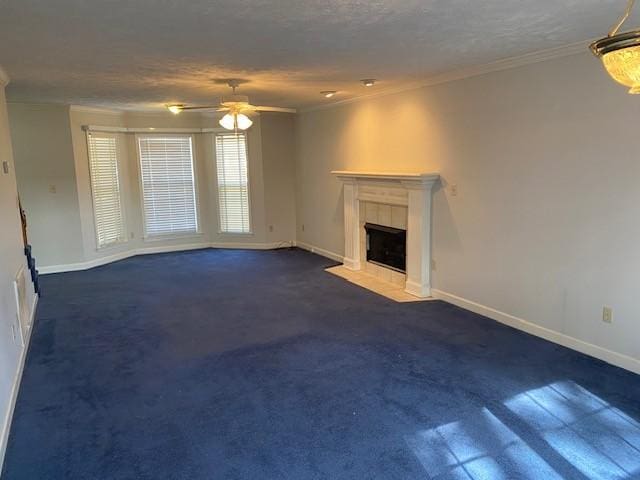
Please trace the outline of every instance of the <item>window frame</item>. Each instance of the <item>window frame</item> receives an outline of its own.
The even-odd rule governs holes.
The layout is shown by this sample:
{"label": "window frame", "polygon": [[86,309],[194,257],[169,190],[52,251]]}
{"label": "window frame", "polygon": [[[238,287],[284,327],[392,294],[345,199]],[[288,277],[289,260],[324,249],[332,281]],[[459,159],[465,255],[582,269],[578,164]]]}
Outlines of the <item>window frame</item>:
{"label": "window frame", "polygon": [[[95,247],[96,251],[101,251],[111,249],[128,242],[128,226],[125,202],[123,191],[123,182],[122,171],[124,166],[123,161],[124,144],[122,140],[116,132],[89,131],[87,129],[86,134],[87,162],[89,177],[89,186],[91,202],[91,209],[93,224]],[[118,240],[102,245],[100,243],[100,238],[98,228],[96,210],[96,204],[94,192],[94,186],[91,153],[90,136],[114,138],[116,146],[115,150],[116,154],[116,172],[118,184],[118,193],[120,205],[120,213],[122,221],[122,238]]]}
{"label": "window frame", "polygon": [[[142,227],[142,240],[145,242],[151,242],[202,236],[201,207],[200,197],[198,185],[198,178],[199,178],[196,142],[196,136],[192,133],[156,132],[157,133],[150,132],[148,133],[136,133],[134,137],[137,162],[137,167],[138,181]],[[192,232],[178,232],[172,233],[150,234],[147,231],[142,169],[142,159],[140,147],[140,139],[149,138],[153,138],[166,137],[170,138],[174,137],[191,138],[191,156],[193,180],[194,191],[195,211],[196,230]]]}
{"label": "window frame", "polygon": [[251,188],[251,178],[250,157],[248,135],[246,131],[237,133],[242,133],[244,140],[246,156],[247,184],[248,219],[249,228],[247,232],[236,232],[226,231],[222,229],[222,214],[220,202],[220,184],[218,174],[218,159],[216,139],[219,136],[223,136],[232,134],[227,130],[221,130],[213,133],[212,141],[213,145],[213,153],[215,182],[217,215],[217,234],[224,236],[254,236],[253,224],[253,220]]}

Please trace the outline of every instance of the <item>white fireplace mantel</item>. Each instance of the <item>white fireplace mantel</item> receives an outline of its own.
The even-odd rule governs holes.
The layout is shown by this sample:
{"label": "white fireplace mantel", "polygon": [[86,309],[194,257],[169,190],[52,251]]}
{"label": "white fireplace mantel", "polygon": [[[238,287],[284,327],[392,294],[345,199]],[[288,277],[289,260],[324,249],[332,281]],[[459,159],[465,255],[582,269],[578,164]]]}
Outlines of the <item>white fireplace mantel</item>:
{"label": "white fireplace mantel", "polygon": [[357,271],[362,269],[360,247],[360,201],[368,201],[391,205],[407,206],[408,213],[407,222],[407,266],[405,291],[413,295],[422,298],[430,297],[431,291],[430,279],[431,273],[431,210],[432,188],[439,179],[439,173],[386,173],[343,171],[332,171],[334,175],[344,183],[345,267]]}

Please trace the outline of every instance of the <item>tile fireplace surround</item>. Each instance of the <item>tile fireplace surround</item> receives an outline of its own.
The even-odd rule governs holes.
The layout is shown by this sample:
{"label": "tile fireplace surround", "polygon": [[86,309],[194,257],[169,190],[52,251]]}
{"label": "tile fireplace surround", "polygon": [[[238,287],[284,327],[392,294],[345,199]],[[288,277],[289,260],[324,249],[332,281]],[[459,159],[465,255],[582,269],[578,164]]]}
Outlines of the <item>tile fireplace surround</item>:
{"label": "tile fireplace surround", "polygon": [[370,202],[386,205],[407,207],[407,264],[405,292],[420,298],[428,298],[431,294],[431,235],[432,215],[431,210],[432,188],[439,179],[439,173],[420,173],[408,174],[337,171],[331,172],[344,183],[344,207],[345,245],[344,266],[353,271],[360,271],[364,269],[361,236],[362,221],[365,213],[361,211],[361,202]]}

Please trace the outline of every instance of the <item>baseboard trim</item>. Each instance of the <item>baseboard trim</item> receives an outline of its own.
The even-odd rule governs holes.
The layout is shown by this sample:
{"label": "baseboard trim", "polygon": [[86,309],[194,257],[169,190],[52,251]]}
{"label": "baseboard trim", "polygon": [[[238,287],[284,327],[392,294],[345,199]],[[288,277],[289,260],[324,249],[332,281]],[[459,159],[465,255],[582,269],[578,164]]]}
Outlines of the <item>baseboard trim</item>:
{"label": "baseboard trim", "polygon": [[37,267],[39,274],[43,275],[55,273],[60,273],[86,270],[131,257],[132,256],[136,255],[136,250],[130,250],[128,251],[110,255],[96,259],[90,260],[85,262],[81,262],[69,264],[64,264],[48,266],[39,266]]}
{"label": "baseboard trim", "polygon": [[165,253],[185,251],[210,248],[268,250],[292,246],[295,242],[289,241],[282,242],[260,243],[247,243],[225,242],[201,243],[163,246],[145,247],[133,249],[84,262],[38,267],[39,273],[43,275],[55,273],[61,273],[86,270],[135,256],[161,253]]}
{"label": "baseboard trim", "polygon": [[176,246],[167,246],[145,247],[125,251],[99,258],[77,263],[38,267],[39,273],[44,275],[54,273],[60,273],[86,270],[111,263],[138,255],[152,254],[157,253],[165,253],[175,251],[184,251],[203,248],[209,248],[210,243],[201,243],[197,244],[188,244]]}
{"label": "baseboard trim", "polygon": [[350,270],[355,271],[360,271],[362,267],[361,262],[358,260],[353,260],[349,259],[345,256],[342,261],[343,265]]}
{"label": "baseboard trim", "polygon": [[433,297],[447,302],[473,312],[487,317],[509,326],[560,345],[596,358],[618,367],[640,374],[640,360],[623,354],[618,353],[553,330],[538,325],[531,322],[492,308],[452,294],[432,288]]}
{"label": "baseboard trim", "polygon": [[295,246],[308,251],[325,257],[338,262],[344,263],[344,257],[338,254],[304,242],[295,241]]}
{"label": "baseboard trim", "polygon": [[427,298],[431,297],[431,289],[429,285],[425,285],[414,282],[410,280],[406,280],[405,285],[405,290],[406,292],[419,298]]}
{"label": "baseboard trim", "polygon": [[30,343],[39,296],[35,293],[30,314],[30,327],[28,331],[20,357],[16,374],[14,378],[9,405],[4,417],[1,431],[0,432],[0,473],[2,470],[7,449],[10,430],[17,399],[22,378],[27,354]]}

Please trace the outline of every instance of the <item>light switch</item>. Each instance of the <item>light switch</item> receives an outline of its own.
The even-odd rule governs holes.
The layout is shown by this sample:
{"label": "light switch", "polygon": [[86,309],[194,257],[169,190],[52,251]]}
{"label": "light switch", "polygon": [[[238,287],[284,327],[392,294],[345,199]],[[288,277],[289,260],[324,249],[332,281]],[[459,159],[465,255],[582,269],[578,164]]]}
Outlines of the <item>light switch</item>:
{"label": "light switch", "polygon": [[57,190],[56,185],[49,185],[49,193],[55,194],[56,192],[57,194]]}

